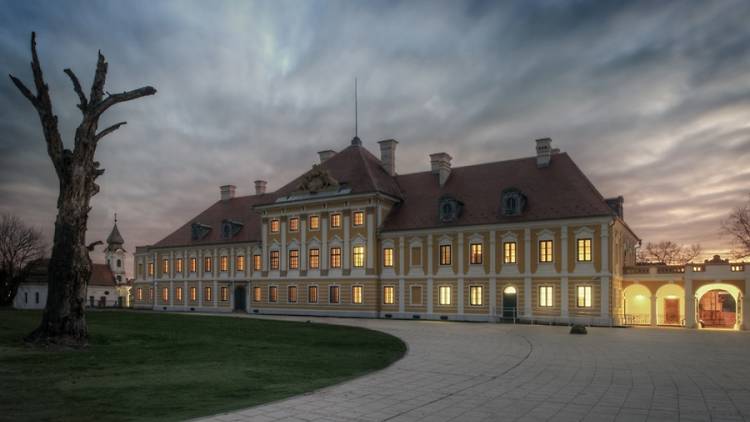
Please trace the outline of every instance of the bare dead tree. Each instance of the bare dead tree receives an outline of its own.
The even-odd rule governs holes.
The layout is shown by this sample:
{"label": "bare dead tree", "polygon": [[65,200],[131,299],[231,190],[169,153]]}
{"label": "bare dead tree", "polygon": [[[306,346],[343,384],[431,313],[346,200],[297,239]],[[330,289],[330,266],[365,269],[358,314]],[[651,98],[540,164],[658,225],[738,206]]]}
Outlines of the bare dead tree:
{"label": "bare dead tree", "polygon": [[669,265],[683,265],[693,260],[702,254],[702,249],[700,244],[686,245],[680,245],[671,241],[661,241],[657,243],[648,242],[645,247],[639,250],[638,260],[641,262],[652,263],[661,263]]}
{"label": "bare dead tree", "polygon": [[42,234],[39,230],[26,225],[16,216],[9,213],[3,213],[0,217],[0,306],[6,306],[11,305],[20,284],[24,281],[30,270],[33,262],[43,257],[46,247]]}
{"label": "bare dead tree", "polygon": [[744,258],[750,256],[750,198],[747,203],[738,207],[732,211],[727,219],[722,222],[722,232],[730,237],[732,242],[732,255],[738,259]]}
{"label": "bare dead tree", "polygon": [[104,112],[116,104],[155,94],[156,90],[150,86],[115,94],[105,94],[104,88],[108,65],[100,51],[93,82],[87,99],[77,77],[70,68],[64,70],[70,79],[80,102],[77,106],[82,112],[82,120],[75,132],[74,150],[64,148],[58,128],[58,120],[53,110],[48,87],[44,80],[36,49],[35,33],[31,33],[32,70],[37,94],[32,93],[17,77],[9,75],[13,83],[35,108],[39,116],[48,152],[59,181],[59,190],[53,247],[48,273],[49,277],[48,298],[40,326],[25,338],[27,342],[78,347],[87,345],[88,335],[84,311],[86,287],[91,275],[91,263],[85,239],[90,200],[100,189],[94,180],[105,172],[93,158],[99,141],[127,123],[121,121],[98,132],[99,119]]}

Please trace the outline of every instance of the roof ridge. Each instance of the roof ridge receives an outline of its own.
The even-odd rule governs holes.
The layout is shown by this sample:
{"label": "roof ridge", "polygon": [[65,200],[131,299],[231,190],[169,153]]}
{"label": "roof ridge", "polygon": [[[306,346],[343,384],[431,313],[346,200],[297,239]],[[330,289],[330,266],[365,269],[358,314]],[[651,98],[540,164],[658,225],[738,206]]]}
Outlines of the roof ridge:
{"label": "roof ridge", "polygon": [[[528,160],[536,158],[535,156],[530,156],[528,157],[523,157],[511,159],[495,161],[480,163],[470,164],[461,166],[451,167],[451,170],[463,169],[467,168],[485,166],[494,165],[492,164],[508,163],[516,161]],[[425,173],[430,173],[432,170],[423,170],[409,173],[399,174],[396,176],[408,176]],[[568,153],[562,152],[559,155]]]}

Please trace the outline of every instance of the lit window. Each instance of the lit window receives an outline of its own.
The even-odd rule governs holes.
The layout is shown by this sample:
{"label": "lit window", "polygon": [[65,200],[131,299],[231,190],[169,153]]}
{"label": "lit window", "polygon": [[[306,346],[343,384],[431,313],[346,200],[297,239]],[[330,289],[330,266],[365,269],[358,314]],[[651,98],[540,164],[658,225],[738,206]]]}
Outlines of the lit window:
{"label": "lit window", "polygon": [[308,303],[317,303],[318,301],[318,287],[316,286],[309,286],[308,289]]}
{"label": "lit window", "polygon": [[539,242],[539,262],[553,262],[553,240],[543,240]]}
{"label": "lit window", "polygon": [[288,268],[291,270],[295,270],[299,268],[299,250],[290,250],[289,253],[289,259]]}
{"label": "lit window", "polygon": [[422,305],[422,287],[420,286],[411,286],[410,290],[411,302],[412,305]]}
{"label": "lit window", "polygon": [[138,263],[137,270],[137,275],[140,279],[143,275],[143,263]]}
{"label": "lit window", "polygon": [[270,286],[269,289],[269,302],[277,302],[277,296],[278,290],[276,286]]}
{"label": "lit window", "polygon": [[297,287],[295,286],[288,286],[288,293],[287,298],[289,303],[296,303],[297,301]]}
{"label": "lit window", "polygon": [[149,288],[149,299],[150,301],[154,301],[154,290],[153,288]]}
{"label": "lit window", "polygon": [[253,258],[253,264],[254,270],[259,271],[262,269],[262,262],[261,255],[254,255]]}
{"label": "lit window", "polygon": [[280,230],[280,223],[278,219],[272,219],[270,223],[270,229],[271,233],[278,233]]}
{"label": "lit window", "polygon": [[363,287],[361,286],[353,286],[352,289],[352,303],[357,304],[362,304],[363,302]]}
{"label": "lit window", "polygon": [[162,274],[168,274],[169,272],[169,260],[167,259],[163,259],[162,262]]}
{"label": "lit window", "polygon": [[539,289],[539,307],[553,307],[553,290],[552,286],[540,286]]}
{"label": "lit window", "polygon": [[353,213],[353,225],[356,226],[362,226],[364,223],[364,212],[360,211],[357,211]]}
{"label": "lit window", "polygon": [[744,270],[744,265],[731,265],[730,267],[730,271],[733,272],[743,272]]}
{"label": "lit window", "polygon": [[365,250],[364,246],[355,246],[353,249],[353,266],[359,268],[364,267],[364,260],[365,262],[364,251]]}
{"label": "lit window", "polygon": [[393,248],[384,248],[383,251],[383,266],[386,267],[393,267]]}
{"label": "lit window", "polygon": [[316,249],[310,249],[309,252],[309,268],[312,269],[318,269],[319,267],[320,252],[319,249],[315,248]]}
{"label": "lit window", "polygon": [[336,304],[340,303],[340,290],[339,286],[330,286],[329,289],[329,303]]}
{"label": "lit window", "polygon": [[220,259],[220,271],[223,272],[228,272],[229,268],[228,262],[228,256],[221,256]]}
{"label": "lit window", "polygon": [[212,258],[210,257],[205,257],[204,260],[204,272],[212,272]]}
{"label": "lit window", "polygon": [[335,247],[330,249],[330,267],[333,268],[341,268],[341,248]]}
{"label": "lit window", "polygon": [[421,264],[421,247],[411,247],[411,265],[414,266],[420,266]]}
{"label": "lit window", "polygon": [[175,297],[178,302],[181,302],[183,299],[183,291],[182,287],[176,287],[175,292]]}
{"label": "lit window", "polygon": [[475,306],[479,306],[483,305],[483,286],[470,286],[469,291],[470,289],[470,305]]}
{"label": "lit window", "polygon": [[184,262],[183,258],[177,258],[175,262],[175,271],[178,273],[182,273],[183,271],[183,262]]}
{"label": "lit window", "polygon": [[319,216],[315,215],[309,217],[309,230],[319,230],[320,224],[320,220]]}
{"label": "lit window", "polygon": [[504,263],[517,263],[516,251],[517,249],[517,242],[504,242],[503,246],[504,252]]}
{"label": "lit window", "polygon": [[212,288],[210,287],[205,287],[204,292],[204,300],[207,301],[212,301]]}
{"label": "lit window", "polygon": [[153,276],[154,274],[154,264],[152,263],[148,263],[148,274],[149,276]]}
{"label": "lit window", "polygon": [[140,301],[144,300],[143,299],[143,289],[141,288],[137,288],[136,291],[136,299]]}
{"label": "lit window", "polygon": [[245,257],[243,256],[237,256],[236,259],[236,271],[245,271]]}
{"label": "lit window", "polygon": [[592,286],[577,286],[577,307],[592,307]]}
{"label": "lit window", "polygon": [[262,289],[259,287],[254,287],[253,290],[253,301],[256,302],[260,302],[262,299]]}
{"label": "lit window", "polygon": [[195,287],[190,287],[189,293],[190,295],[190,301],[194,302],[197,301],[197,288]]}
{"label": "lit window", "polygon": [[220,293],[221,295],[221,300],[224,301],[228,301],[229,299],[228,288],[226,287],[221,287]]}
{"label": "lit window", "polygon": [[394,304],[395,302],[395,291],[394,286],[384,286],[383,289],[383,303],[386,304]]}
{"label": "lit window", "polygon": [[336,213],[338,214],[331,214],[330,217],[330,227],[333,228],[340,228],[341,226],[341,214]]}
{"label": "lit window", "polygon": [[298,217],[294,217],[289,219],[289,231],[294,232],[298,231],[299,229],[299,219]]}
{"label": "lit window", "polygon": [[164,302],[168,302],[169,300],[169,288],[165,287],[163,288],[162,289],[162,301]]}
{"label": "lit window", "polygon": [[272,270],[278,270],[280,265],[280,252],[278,251],[270,251],[270,266]]}
{"label": "lit window", "polygon": [[592,256],[591,252],[592,250],[592,239],[588,238],[584,239],[577,239],[577,261],[581,262],[592,261]]}
{"label": "lit window", "polygon": [[470,264],[482,264],[482,244],[476,243],[470,245]]}
{"label": "lit window", "polygon": [[439,261],[440,265],[451,265],[451,245],[440,245],[440,257]]}
{"label": "lit window", "polygon": [[439,289],[439,304],[442,305],[450,305],[451,303],[451,287],[449,286],[440,286]]}
{"label": "lit window", "polygon": [[190,258],[190,272],[192,273],[196,273],[197,271],[197,258]]}

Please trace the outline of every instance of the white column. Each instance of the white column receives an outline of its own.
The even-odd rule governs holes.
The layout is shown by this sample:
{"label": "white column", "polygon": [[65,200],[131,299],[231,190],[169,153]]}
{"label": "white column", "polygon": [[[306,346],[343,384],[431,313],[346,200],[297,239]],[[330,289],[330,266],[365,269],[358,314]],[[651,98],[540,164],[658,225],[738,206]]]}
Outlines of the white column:
{"label": "white column", "polygon": [[742,304],[742,310],[741,314],[742,320],[742,324],[740,327],[741,330],[746,330],[750,329],[750,324],[748,324],[746,314],[750,308],[750,265],[745,265],[744,269],[745,277],[745,293],[743,297]]}
{"label": "white column", "polygon": [[490,274],[494,276],[496,273],[496,232],[493,230],[489,232],[490,237],[489,242],[490,263],[489,268]]}
{"label": "white column", "polygon": [[693,289],[692,282],[692,278],[688,276],[689,272],[687,270],[684,274],[685,310],[686,328],[697,328],[696,321],[695,296]]}
{"label": "white column", "polygon": [[609,271],[609,231],[608,233],[609,224],[604,222],[601,226],[601,263],[602,261],[601,272],[604,273],[608,273]]}
{"label": "white column", "polygon": [[307,270],[307,255],[306,240],[307,224],[308,216],[304,216],[304,218],[300,217],[300,239],[299,264],[300,271]]}
{"label": "white column", "polygon": [[497,295],[496,278],[493,273],[489,280],[489,317],[491,322],[495,322],[495,318],[497,305]]}
{"label": "white column", "polygon": [[458,270],[457,274],[465,274],[464,267],[464,236],[463,232],[458,232],[458,247],[457,252],[458,250],[457,256]]}
{"label": "white column", "polygon": [[405,272],[405,261],[404,263],[405,257],[405,240],[403,236],[399,236],[399,275],[404,278]]}
{"label": "white column", "polygon": [[432,315],[433,311],[433,280],[431,277],[427,279],[427,313]]}
{"label": "white column", "polygon": [[367,269],[373,269],[375,261],[374,255],[375,251],[375,230],[374,213],[370,212],[372,210],[367,210],[365,211],[367,226]]}
{"label": "white column", "polygon": [[460,315],[464,313],[464,280],[462,277],[457,279],[457,313]]}
{"label": "white column", "polygon": [[213,250],[212,267],[211,266],[212,271],[211,274],[215,280],[218,276],[219,272],[218,271],[219,264],[218,260],[219,256],[218,252],[218,248],[214,248]]}
{"label": "white column", "polygon": [[199,308],[203,307],[204,298],[204,294],[203,289],[202,280],[198,280],[198,288],[197,286],[198,292],[197,291],[198,301],[198,306]]}
{"label": "white column", "polygon": [[287,254],[288,254],[286,242],[286,232],[287,223],[284,218],[280,223],[280,233],[281,239],[280,254],[280,260],[279,271],[287,271]]}
{"label": "white column", "polygon": [[229,294],[230,308],[232,310],[234,310],[234,295],[235,283],[233,280],[230,284],[230,291],[227,293]]}
{"label": "white column", "polygon": [[268,269],[268,223],[266,218],[262,225],[261,229],[262,241],[261,246],[262,250],[261,252],[262,256],[261,260],[262,262],[262,266],[261,271],[267,271]]}
{"label": "white column", "polygon": [[650,325],[653,327],[657,326],[657,299],[656,295],[652,295],[651,297],[650,308],[650,314],[651,312],[650,321]]}
{"label": "white column", "polygon": [[185,280],[183,283],[184,287],[183,292],[183,307],[186,311],[188,308],[189,295],[188,286],[188,282]]}
{"label": "white column", "polygon": [[427,261],[428,265],[427,274],[430,275],[434,274],[433,268],[433,253],[434,255],[433,246],[433,235],[429,234],[427,238]]}
{"label": "white column", "polygon": [[320,264],[320,269],[324,270],[328,269],[329,260],[330,260],[329,254],[328,241],[328,216],[321,216],[320,220],[321,228],[321,239]]}
{"label": "white column", "polygon": [[399,298],[398,296],[399,304],[399,311],[402,315],[405,311],[405,281],[402,277],[400,280],[399,278]]}
{"label": "white column", "polygon": [[611,315],[609,310],[610,298],[610,285],[609,262],[609,224],[604,222],[601,226],[601,273],[605,275],[600,278],[601,290],[601,317],[607,320],[611,320]]}
{"label": "white column", "polygon": [[159,294],[160,294],[158,285],[158,281],[154,281],[153,286],[154,291],[153,300],[153,304],[154,308],[157,306]]}
{"label": "white column", "polygon": [[171,279],[170,281],[169,284],[169,306],[172,307],[174,306],[174,299],[175,293],[174,295],[175,290],[174,287],[174,283]]}
{"label": "white column", "polygon": [[174,280],[175,272],[175,260],[174,262],[175,256],[174,251],[170,251],[170,260],[169,277]]}
{"label": "white column", "polygon": [[524,282],[524,316],[530,319],[533,315],[532,310],[532,293],[531,270],[531,236],[530,229],[526,228],[524,231],[524,275],[525,273]]}
{"label": "white column", "polygon": [[569,318],[569,281],[567,276],[563,276],[561,279],[561,283],[560,287],[561,293],[561,317],[565,318]]}
{"label": "white column", "polygon": [[565,276],[568,271],[568,226],[562,226],[561,229],[561,271]]}
{"label": "white column", "polygon": [[213,307],[218,307],[218,284],[216,279],[214,279],[213,282],[212,295],[213,303]]}
{"label": "white column", "polygon": [[343,226],[344,236],[342,252],[343,257],[343,269],[350,269],[350,214],[343,214]]}

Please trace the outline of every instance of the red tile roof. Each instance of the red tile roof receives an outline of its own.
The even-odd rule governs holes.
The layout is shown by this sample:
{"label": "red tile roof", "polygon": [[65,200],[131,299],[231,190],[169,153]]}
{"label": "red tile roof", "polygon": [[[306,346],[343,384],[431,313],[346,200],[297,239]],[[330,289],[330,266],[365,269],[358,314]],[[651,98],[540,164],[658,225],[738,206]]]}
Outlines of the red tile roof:
{"label": "red tile roof", "polygon": [[[453,168],[444,188],[440,188],[437,176],[428,171],[396,176],[396,180],[402,191],[403,202],[393,209],[385,221],[383,230],[404,230],[447,226],[439,221],[438,206],[439,198],[448,193],[463,203],[463,210],[457,221],[449,225],[468,225],[502,223],[613,215],[602,196],[566,153],[553,154],[549,167],[537,169],[535,157]],[[501,213],[501,192],[509,188],[517,188],[527,197],[525,210],[518,216],[506,216]]]}
{"label": "red tile roof", "polygon": [[[253,205],[275,199],[275,195],[270,194],[237,197],[224,201],[218,201],[172,233],[152,246],[157,247],[167,247],[189,245],[199,245],[219,243],[261,241],[260,231],[261,222],[259,214],[253,210]],[[240,222],[243,225],[239,232],[230,239],[222,239],[221,226],[224,219]],[[198,240],[192,240],[192,223],[198,223],[212,227],[206,236]]]}
{"label": "red tile roof", "polygon": [[[92,266],[92,275],[88,285],[112,287],[116,287],[115,278],[108,264],[100,264],[94,263]],[[25,283],[36,284],[47,284],[48,280],[48,273],[49,259],[41,259],[29,265],[33,265],[31,272],[25,281]]]}

